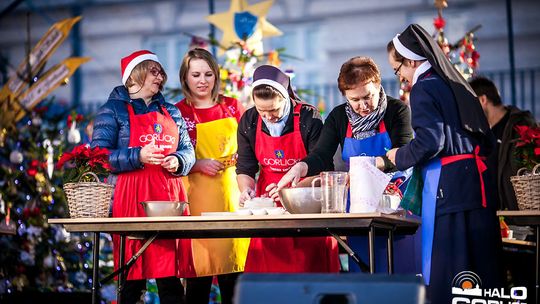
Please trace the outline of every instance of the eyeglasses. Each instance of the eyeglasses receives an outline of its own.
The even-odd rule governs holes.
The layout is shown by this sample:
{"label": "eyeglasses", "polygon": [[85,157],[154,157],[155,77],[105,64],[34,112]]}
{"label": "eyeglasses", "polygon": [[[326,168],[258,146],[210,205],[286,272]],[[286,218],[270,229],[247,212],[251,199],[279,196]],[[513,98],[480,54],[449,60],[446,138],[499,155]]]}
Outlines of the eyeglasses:
{"label": "eyeglasses", "polygon": [[154,77],[158,77],[156,76],[161,75],[164,79],[165,75],[165,72],[161,69],[160,69],[153,67],[154,68],[150,68],[149,71]]}
{"label": "eyeglasses", "polygon": [[403,59],[400,63],[400,64],[396,70],[394,71],[394,75],[395,75],[397,76],[404,62]]}

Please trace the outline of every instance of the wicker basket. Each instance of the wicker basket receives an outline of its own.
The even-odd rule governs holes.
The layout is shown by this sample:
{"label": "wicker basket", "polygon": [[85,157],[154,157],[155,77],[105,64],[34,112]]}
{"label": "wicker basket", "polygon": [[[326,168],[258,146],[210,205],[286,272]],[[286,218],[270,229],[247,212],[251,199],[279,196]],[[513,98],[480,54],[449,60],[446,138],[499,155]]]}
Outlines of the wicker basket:
{"label": "wicker basket", "polygon": [[86,182],[68,183],[64,184],[64,190],[67,197],[69,213],[71,218],[92,218],[107,217],[109,216],[110,202],[114,186],[106,183],[99,182],[97,175],[91,172],[87,172],[81,176],[81,178],[87,175],[91,175],[96,181]]}
{"label": "wicker basket", "polygon": [[540,163],[533,168],[532,173],[530,172],[527,173],[526,168],[522,168],[518,170],[517,175],[510,178],[516,195],[518,206],[520,210],[540,210]]}

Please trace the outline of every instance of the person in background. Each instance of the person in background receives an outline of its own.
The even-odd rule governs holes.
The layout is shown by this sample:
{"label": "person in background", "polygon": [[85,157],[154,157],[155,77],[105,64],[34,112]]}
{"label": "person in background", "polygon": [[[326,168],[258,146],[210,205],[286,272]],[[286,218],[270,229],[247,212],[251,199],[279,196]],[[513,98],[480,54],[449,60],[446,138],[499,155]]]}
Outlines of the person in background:
{"label": "person in background", "polygon": [[[479,103],[471,88],[446,57],[432,37],[420,25],[412,24],[390,41],[387,47],[389,63],[402,80],[411,83],[410,102],[415,138],[405,146],[388,151],[387,155],[400,171],[415,166],[415,171],[406,192],[413,191],[416,201],[421,201],[422,228],[422,273],[431,303],[452,303],[452,288],[454,279],[462,271],[472,271],[482,279],[482,288],[500,288],[499,258],[501,246],[499,224],[496,215],[496,205],[493,176],[487,171],[480,155],[488,153],[493,144],[493,137]],[[404,198],[402,206],[408,205]]]}
{"label": "person in background", "polygon": [[[195,161],[195,155],[181,114],[175,106],[166,102],[160,92],[168,78],[156,55],[146,50],[141,50],[121,59],[122,85],[113,89],[108,100],[99,110],[95,119],[91,147],[97,146],[109,149],[111,153],[109,159],[114,173],[118,175],[113,202],[112,217],[146,217],[145,210],[139,202],[150,201],[187,201],[181,177],[189,172]],[[161,303],[183,303],[184,289],[178,277],[177,261],[178,257],[177,240],[156,240],[149,246],[132,266],[120,295],[123,303],[138,303],[144,295],[146,287],[146,279],[155,278]],[[144,245],[144,240],[127,239],[125,245],[125,261],[129,260]],[[116,268],[118,268],[120,239],[118,235],[113,235],[113,254]]]}
{"label": "person in background", "polygon": [[[304,159],[293,166],[281,179],[270,194],[276,196],[279,190],[292,183],[293,187],[303,176],[313,176],[328,168],[333,168],[333,156],[340,144],[341,148],[341,158],[348,164],[350,157],[363,155],[374,157],[375,166],[385,172],[397,171],[394,165],[386,156],[386,151],[392,148],[400,147],[408,143],[413,138],[410,120],[410,108],[400,100],[387,96],[381,84],[380,72],[377,65],[371,58],[359,56],[350,59],[342,64],[337,81],[339,89],[346,101],[332,110],[326,119],[317,146]],[[365,262],[368,258],[365,246],[368,240],[364,237],[348,237],[349,244],[361,257]],[[376,270],[385,272],[386,263],[385,258],[378,258]],[[359,267],[350,258],[349,267],[350,271],[360,271]],[[385,239],[381,238],[377,243],[382,242],[382,246],[376,246],[384,254],[386,247]],[[411,265],[408,261],[402,264]]]}
{"label": "person in background", "polygon": [[[187,52],[182,61],[179,74],[182,91],[185,98],[176,104],[186,122],[191,140],[195,149],[196,161],[188,176],[187,191],[191,215],[199,215],[203,212],[234,212],[237,208],[240,194],[236,180],[237,133],[238,122],[245,108],[235,99],[219,95],[220,86],[219,67],[213,56],[206,49],[196,48]],[[221,303],[232,303],[234,287],[239,274],[243,271],[250,239],[193,239],[191,256],[193,260],[195,276],[187,278],[186,299],[187,303],[208,303],[213,276],[217,275],[221,296]]]}
{"label": "person in background", "polygon": [[[323,125],[320,115],[314,107],[301,102],[293,91],[289,77],[278,68],[268,65],[263,65],[254,70],[252,95],[255,106],[245,112],[240,121],[238,132],[238,148],[237,180],[241,192],[240,205],[256,196],[267,196],[270,184],[277,183],[286,172],[298,161],[302,159],[313,150],[318,139]],[[332,238],[253,238],[250,243],[245,272],[339,272],[339,261],[336,241]],[[254,178],[260,169],[258,180]]]}
{"label": "person in background", "polygon": [[518,136],[514,126],[535,126],[536,122],[532,114],[528,111],[523,111],[516,107],[511,105],[504,106],[496,86],[492,81],[484,77],[475,77],[469,80],[469,83],[476,94],[492,131],[496,140],[496,148],[488,157],[487,164],[493,168],[493,172],[496,172],[496,183],[499,203],[498,208],[501,210],[518,210],[518,207],[514,190],[509,177],[516,175],[518,168],[514,160],[514,151],[515,145],[512,141]]}

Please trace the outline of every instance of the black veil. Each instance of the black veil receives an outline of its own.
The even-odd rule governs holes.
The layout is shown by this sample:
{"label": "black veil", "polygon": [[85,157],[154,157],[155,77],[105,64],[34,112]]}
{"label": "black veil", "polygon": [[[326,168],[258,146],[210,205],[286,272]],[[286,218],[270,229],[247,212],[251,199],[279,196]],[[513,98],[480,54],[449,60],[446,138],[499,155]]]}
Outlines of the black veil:
{"label": "black veil", "polygon": [[489,125],[476,95],[468,83],[447,58],[439,46],[434,40],[422,27],[417,24],[411,24],[397,37],[404,46],[414,53],[423,56],[428,60],[432,67],[444,80],[452,89],[457,105],[462,127],[466,130],[474,134],[476,138],[483,142],[482,137],[486,136],[491,137]]}

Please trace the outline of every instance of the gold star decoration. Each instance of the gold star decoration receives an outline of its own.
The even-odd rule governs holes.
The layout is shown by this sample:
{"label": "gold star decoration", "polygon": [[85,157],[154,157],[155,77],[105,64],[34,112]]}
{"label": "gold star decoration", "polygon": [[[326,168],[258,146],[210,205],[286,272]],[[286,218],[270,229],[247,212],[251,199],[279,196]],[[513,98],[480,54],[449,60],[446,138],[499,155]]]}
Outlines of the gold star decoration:
{"label": "gold star decoration", "polygon": [[[234,23],[235,13],[248,12],[258,18],[255,31],[246,41],[248,48],[254,51],[254,53],[259,55],[262,54],[262,38],[267,37],[278,36],[282,34],[280,30],[266,20],[266,16],[274,1],[273,0],[269,0],[250,5],[248,4],[247,0],[231,0],[229,11],[210,15],[206,17],[207,20],[218,28],[223,31],[223,35],[220,44],[226,49],[230,47],[237,42],[242,41],[242,38],[237,36],[235,29],[235,21]],[[220,48],[219,55],[223,54],[224,50]]]}

